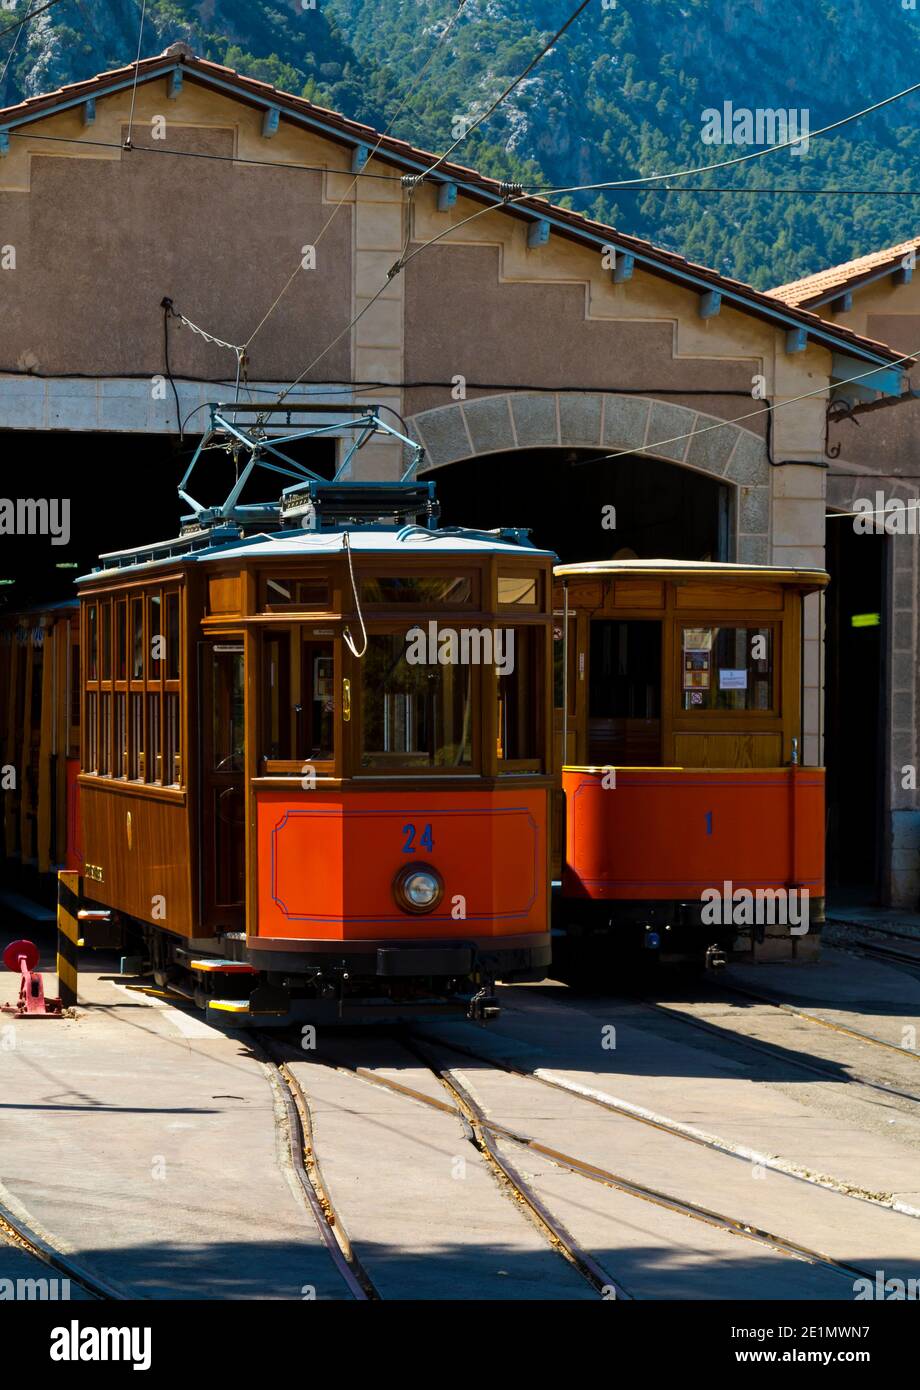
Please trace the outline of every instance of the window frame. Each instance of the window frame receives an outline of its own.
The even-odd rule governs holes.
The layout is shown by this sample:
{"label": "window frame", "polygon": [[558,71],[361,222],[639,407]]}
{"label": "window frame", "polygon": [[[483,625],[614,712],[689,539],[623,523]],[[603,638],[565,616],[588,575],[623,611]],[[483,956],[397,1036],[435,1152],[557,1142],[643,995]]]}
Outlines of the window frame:
{"label": "window frame", "polygon": [[[185,664],[185,584],[177,579],[86,595],[83,600],[80,631],[81,651],[88,640],[93,609],[96,615],[97,655],[95,679],[90,679],[88,657],[81,664],[81,703],[83,722],[80,744],[80,774],[92,776],[101,782],[168,793],[186,792],[183,726],[183,676]],[[177,596],[179,676],[167,677],[169,638],[163,631],[164,655],[154,660],[152,653],[151,615],[159,602],[160,626],[165,628],[169,597]],[[175,700],[176,762],[177,780],[166,780],[167,698]],[[139,605],[141,622],[140,637],[141,675],[135,674],[135,619]],[[110,628],[108,678],[103,677],[102,653],[105,624]],[[152,717],[156,717],[155,762],[150,759]],[[134,700],[140,700],[140,738],[135,734]],[[124,650],[124,670],[122,674],[119,657]],[[104,721],[102,712],[107,703],[108,719]],[[140,776],[130,776],[136,765]],[[119,719],[119,709],[124,711],[123,721]]]}
{"label": "window frame", "polygon": [[[685,722],[691,731],[702,721],[725,721],[741,723],[750,720],[780,724],[783,718],[782,699],[782,659],[783,619],[779,616],[747,618],[738,618],[731,616],[727,619],[709,616],[695,618],[682,613],[674,625],[674,703],[673,726],[683,733]],[[768,709],[748,708],[739,709],[696,707],[684,708],[682,679],[683,669],[683,634],[686,629],[709,628],[717,632],[723,629],[743,629],[747,631],[770,631],[770,651],[772,662],[770,704]],[[714,667],[710,675],[717,676]]]}
{"label": "window frame", "polygon": [[[352,711],[353,741],[351,745],[352,777],[367,780],[420,778],[480,779],[486,775],[483,760],[483,667],[471,663],[466,668],[470,673],[470,695],[474,716],[471,720],[471,755],[469,763],[453,767],[393,763],[389,765],[363,766],[364,712],[362,662],[356,659],[352,663],[353,670],[351,703]],[[375,636],[405,636],[410,629],[421,625],[419,615],[427,610],[422,604],[417,612],[412,614],[412,605],[406,605],[409,610],[400,621],[393,619],[366,619],[368,639]],[[467,612],[460,608],[454,612]]]}
{"label": "window frame", "polygon": [[[260,628],[257,657],[259,702],[258,725],[257,777],[303,777],[307,766],[314,769],[318,777],[329,778],[336,776],[336,768],[342,754],[341,709],[340,695],[342,674],[341,636],[338,626],[318,634],[310,630],[312,621],[282,621]],[[267,675],[267,642],[285,632],[288,639],[289,706],[292,722],[290,733],[292,745],[296,742],[296,728],[293,722],[293,711],[301,701],[304,649],[306,645],[327,644],[332,647],[333,667],[333,687],[332,748],[330,757],[312,760],[308,758],[269,758],[265,751],[267,714],[269,706]]]}

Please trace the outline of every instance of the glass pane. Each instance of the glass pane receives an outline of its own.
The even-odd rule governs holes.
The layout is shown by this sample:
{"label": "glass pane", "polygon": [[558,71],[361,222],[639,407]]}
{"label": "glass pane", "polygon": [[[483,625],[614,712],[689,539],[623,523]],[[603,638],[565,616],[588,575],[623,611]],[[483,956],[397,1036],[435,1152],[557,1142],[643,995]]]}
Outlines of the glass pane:
{"label": "glass pane", "polygon": [[212,770],[216,772],[238,772],[243,770],[244,762],[244,659],[242,649],[213,647],[211,652],[212,672]]}
{"label": "glass pane", "polygon": [[111,603],[107,602],[100,606],[100,613],[102,632],[102,646],[101,679],[106,680],[111,680],[112,632],[111,634],[112,607]]}
{"label": "glass pane", "polygon": [[98,764],[98,770],[101,775],[109,775],[109,751],[111,732],[112,709],[110,692],[106,691],[101,693],[100,700],[100,738]]}
{"label": "glass pane", "polygon": [[243,787],[234,783],[213,786],[212,822],[214,830],[215,903],[224,906],[235,906],[242,903],[244,896],[245,870],[245,797]]}
{"label": "glass pane", "polygon": [[468,576],[453,577],[439,576],[388,577],[384,576],[373,579],[363,579],[360,584],[361,600],[366,603],[394,605],[407,603],[448,606],[467,605],[472,602],[472,579]]}
{"label": "glass pane", "polygon": [[147,696],[148,706],[148,720],[147,725],[148,741],[146,767],[147,781],[158,783],[162,781],[162,769],[160,755],[160,697],[158,693],[152,693]]}
{"label": "glass pane", "polygon": [[506,605],[535,606],[538,600],[537,587],[537,576],[499,575],[498,580],[498,605]]}
{"label": "glass pane", "polygon": [[162,625],[162,610],[160,594],[148,595],[148,676],[152,679],[160,679],[166,643]]}
{"label": "glass pane", "polygon": [[87,614],[87,636],[88,640],[86,680],[93,681],[97,680],[98,624],[97,616],[98,612],[96,604],[89,604]]}
{"label": "glass pane", "polygon": [[270,607],[281,606],[323,610],[329,606],[329,587],[326,579],[296,579],[289,577],[268,578],[266,585],[266,605]]}
{"label": "glass pane", "polygon": [[115,679],[121,681],[126,680],[126,629],[127,607],[126,601],[120,599],[115,606],[115,644],[116,656]]}
{"label": "glass pane", "polygon": [[164,781],[171,785],[180,785],[181,779],[179,709],[179,694],[168,692],[165,696],[164,721]]}
{"label": "glass pane", "polygon": [[131,729],[129,777],[133,780],[142,780],[144,773],[144,718],[143,695],[132,693],[130,697],[130,711]]}
{"label": "glass pane", "polygon": [[87,772],[96,772],[98,767],[97,748],[97,696],[95,692],[89,692],[86,696],[85,764],[83,770]]}
{"label": "glass pane", "polygon": [[772,631],[768,628],[725,626],[719,627],[684,628],[682,632],[681,673],[683,708],[709,710],[749,710],[770,711],[773,701],[773,676]]}
{"label": "glass pane", "polygon": [[459,665],[417,665],[406,662],[408,645],[405,634],[370,635],[366,654],[362,662],[362,763],[363,767],[407,768],[470,766],[472,759],[472,695],[470,666]]}
{"label": "glass pane", "polygon": [[143,627],[143,600],[139,596],[131,601],[131,621],[132,679],[142,679],[144,672]]}
{"label": "glass pane", "polygon": [[126,759],[127,732],[126,715],[126,698],[124,692],[116,692],[114,699],[114,737],[113,760],[113,776],[121,778],[125,777],[127,764]]}
{"label": "glass pane", "polygon": [[331,760],[333,755],[334,707],[334,656],[332,642],[304,642],[302,653],[301,705],[298,715],[297,756],[309,760]]}
{"label": "glass pane", "polygon": [[508,669],[503,675],[499,668],[498,682],[497,756],[501,761],[541,759],[537,682],[539,678],[538,645],[544,635],[542,629],[525,627],[504,629],[504,654]]}
{"label": "glass pane", "polygon": [[291,758],[290,642],[290,634],[286,631],[282,633],[270,633],[265,637],[263,651],[263,684],[264,704],[263,757],[272,760],[285,760]]}
{"label": "glass pane", "polygon": [[166,661],[166,678],[170,680],[178,680],[180,676],[180,620],[179,595],[175,592],[171,592],[166,595],[166,618],[167,638]]}

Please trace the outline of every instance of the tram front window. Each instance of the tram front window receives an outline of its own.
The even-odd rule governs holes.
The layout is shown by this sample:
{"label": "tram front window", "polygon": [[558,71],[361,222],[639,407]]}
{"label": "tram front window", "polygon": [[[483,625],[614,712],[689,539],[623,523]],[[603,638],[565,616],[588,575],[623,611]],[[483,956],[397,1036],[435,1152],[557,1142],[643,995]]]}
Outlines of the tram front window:
{"label": "tram front window", "polygon": [[458,664],[436,665],[410,663],[406,658],[410,649],[405,633],[370,635],[362,664],[361,720],[362,742],[361,766],[367,768],[410,771],[427,768],[469,768],[472,764],[473,723],[471,666]]}

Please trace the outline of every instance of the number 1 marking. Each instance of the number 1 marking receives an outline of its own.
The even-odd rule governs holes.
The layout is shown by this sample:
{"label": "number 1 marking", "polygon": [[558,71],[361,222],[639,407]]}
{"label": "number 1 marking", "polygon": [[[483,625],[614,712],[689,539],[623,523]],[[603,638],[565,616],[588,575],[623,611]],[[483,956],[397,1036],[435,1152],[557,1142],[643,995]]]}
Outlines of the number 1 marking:
{"label": "number 1 marking", "polygon": [[706,825],[706,835],[712,835],[713,812],[709,811],[705,813]]}

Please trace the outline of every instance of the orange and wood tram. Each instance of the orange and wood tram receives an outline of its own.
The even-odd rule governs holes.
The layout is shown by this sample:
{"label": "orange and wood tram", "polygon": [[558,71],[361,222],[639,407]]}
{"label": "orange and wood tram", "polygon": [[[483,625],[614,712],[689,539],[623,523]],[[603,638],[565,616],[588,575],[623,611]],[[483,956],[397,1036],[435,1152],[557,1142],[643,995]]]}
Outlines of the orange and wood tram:
{"label": "orange and wood tram", "polygon": [[554,946],[560,960],[594,969],[605,949],[651,951],[661,958],[724,962],[726,954],[775,934],[792,934],[803,956],[813,950],[824,914],[824,768],[803,763],[803,599],[822,590],[829,579],[824,571],[726,563],[628,559],[556,567],[556,746],[562,786],[557,798],[557,869],[562,868],[553,912]]}
{"label": "orange and wood tram", "polygon": [[[301,406],[285,407],[287,436],[270,413],[218,407],[179,492],[193,510],[174,540],[109,554],[79,584],[79,600],[0,617],[0,724],[5,740],[4,852],[41,872],[63,867],[86,944],[123,945],[156,980],[230,1023],[384,1019],[444,1011],[495,1016],[494,982],[544,978],[553,952],[559,969],[594,973],[629,954],[716,964],[776,930],[743,900],[807,897],[809,946],[821,927],[824,893],[824,770],[802,760],[803,601],[827,584],[824,571],[710,562],[616,560],[558,566],[522,532],[440,528],[433,484],[416,479],[421,450],[370,407],[354,407],[356,448],[378,431],[398,437],[410,455],[399,483],[347,482],[349,455],[331,482],[285,454],[284,442],[324,431],[290,426]],[[187,491],[194,463],[204,449],[226,449],[238,478],[222,505],[204,508]],[[285,475],[290,483],[275,503],[244,503],[243,490],[259,465]],[[790,908],[776,929],[787,934],[801,919]],[[730,899],[707,916],[713,894]]]}
{"label": "orange and wood tram", "polygon": [[[38,861],[80,865],[79,903],[92,941],[100,917],[136,948],[159,985],[187,994],[225,1021],[382,1018],[441,1008],[489,1018],[496,1010],[493,981],[543,978],[550,960],[548,826],[552,785],[552,554],[534,548],[523,532],[438,529],[433,483],[325,481],[283,454],[276,437],[240,426],[240,412],[213,408],[209,444],[245,437],[252,456],[294,479],[276,505],[241,503],[241,486],[221,508],[197,508],[175,540],[102,556],[99,568],[79,581],[79,679],[60,646],[68,683],[48,690],[48,718],[57,694],[64,706],[56,748],[70,752],[79,708],[80,769],[56,781],[71,792],[70,834],[59,806],[51,843],[45,826]],[[67,653],[77,649],[74,619],[49,612],[34,619],[6,618],[7,690],[20,730],[45,703],[37,661],[59,651],[58,622],[67,622]],[[18,799],[19,849],[33,855],[32,778]],[[363,408],[355,429],[371,431]]]}

